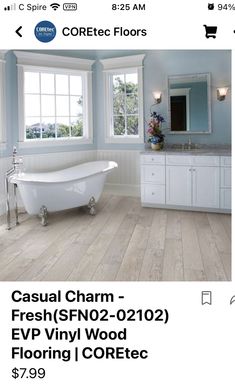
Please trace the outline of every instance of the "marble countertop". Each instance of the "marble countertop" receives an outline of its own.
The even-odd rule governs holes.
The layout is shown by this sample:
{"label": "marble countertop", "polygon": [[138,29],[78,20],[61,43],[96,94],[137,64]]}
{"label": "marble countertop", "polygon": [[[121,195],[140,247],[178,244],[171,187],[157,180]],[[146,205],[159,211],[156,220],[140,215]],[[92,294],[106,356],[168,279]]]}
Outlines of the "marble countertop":
{"label": "marble countertop", "polygon": [[192,149],[189,150],[185,149],[180,149],[171,147],[161,150],[157,151],[150,148],[146,148],[145,150],[140,153],[143,154],[151,154],[178,155],[203,156],[203,155],[207,156],[231,156],[231,148],[227,147],[221,147],[217,146],[219,147],[208,147]]}

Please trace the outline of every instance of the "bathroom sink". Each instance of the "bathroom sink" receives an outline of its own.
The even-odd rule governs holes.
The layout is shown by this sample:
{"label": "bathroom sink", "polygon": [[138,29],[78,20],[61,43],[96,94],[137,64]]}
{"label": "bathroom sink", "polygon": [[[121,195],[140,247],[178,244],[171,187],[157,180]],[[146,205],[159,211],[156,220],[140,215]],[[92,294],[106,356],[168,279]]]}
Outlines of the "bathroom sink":
{"label": "bathroom sink", "polygon": [[203,149],[195,148],[189,149],[185,148],[187,149],[181,149],[183,153],[184,152],[204,152],[207,150]]}
{"label": "bathroom sink", "polygon": [[185,144],[185,146],[183,145],[172,145],[174,146],[170,147],[167,149],[165,149],[170,151],[191,152],[201,152],[205,151],[205,149],[201,149],[197,147],[194,145],[192,145],[192,148],[187,148]]}
{"label": "bathroom sink", "polygon": [[183,149],[183,145],[181,144],[175,144],[170,146],[169,144],[169,150],[182,150]]}
{"label": "bathroom sink", "polygon": [[173,150],[188,151],[188,152],[195,151],[199,151],[203,149],[199,149],[196,144],[191,144],[191,145],[190,149],[187,144],[175,144],[171,146],[169,150]]}
{"label": "bathroom sink", "polygon": [[216,153],[217,155],[218,149],[217,151],[214,149],[201,148],[195,147],[191,149],[181,147],[183,146],[181,145],[174,145],[174,146],[167,148],[166,147],[166,151],[172,152],[175,153],[179,153],[196,154],[214,155]]}

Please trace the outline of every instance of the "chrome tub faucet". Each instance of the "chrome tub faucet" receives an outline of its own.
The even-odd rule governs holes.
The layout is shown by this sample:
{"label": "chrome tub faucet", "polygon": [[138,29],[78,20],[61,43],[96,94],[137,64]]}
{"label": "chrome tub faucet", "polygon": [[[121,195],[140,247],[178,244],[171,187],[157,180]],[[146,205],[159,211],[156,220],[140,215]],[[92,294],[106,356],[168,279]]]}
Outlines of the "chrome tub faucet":
{"label": "chrome tub faucet", "polygon": [[[6,201],[6,207],[7,225],[7,229],[10,230],[11,228],[10,205],[10,198],[9,185],[9,181],[10,177],[19,172],[19,165],[23,163],[21,158],[17,157],[17,151],[16,146],[13,147],[12,160],[12,165],[13,165],[5,174],[5,181]],[[19,225],[18,213],[17,194],[17,185],[15,182],[13,185],[14,198],[15,214],[15,225]]]}

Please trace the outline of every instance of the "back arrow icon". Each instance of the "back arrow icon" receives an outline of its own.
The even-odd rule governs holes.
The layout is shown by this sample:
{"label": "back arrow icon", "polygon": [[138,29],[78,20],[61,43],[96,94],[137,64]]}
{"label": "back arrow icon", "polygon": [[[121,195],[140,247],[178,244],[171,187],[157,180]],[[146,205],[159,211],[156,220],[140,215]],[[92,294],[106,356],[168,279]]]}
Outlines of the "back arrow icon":
{"label": "back arrow icon", "polygon": [[19,37],[22,37],[22,33],[21,35],[20,31],[22,28],[22,26],[21,26],[19,27],[18,27],[16,31],[15,31]]}

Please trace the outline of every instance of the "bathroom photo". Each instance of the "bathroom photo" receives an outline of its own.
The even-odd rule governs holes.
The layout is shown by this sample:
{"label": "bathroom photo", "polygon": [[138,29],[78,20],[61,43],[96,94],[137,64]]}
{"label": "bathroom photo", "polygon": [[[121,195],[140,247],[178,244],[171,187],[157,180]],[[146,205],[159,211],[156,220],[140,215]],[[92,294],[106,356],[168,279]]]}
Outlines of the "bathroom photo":
{"label": "bathroom photo", "polygon": [[141,50],[0,50],[0,281],[218,281],[231,281],[231,254],[231,50]]}

